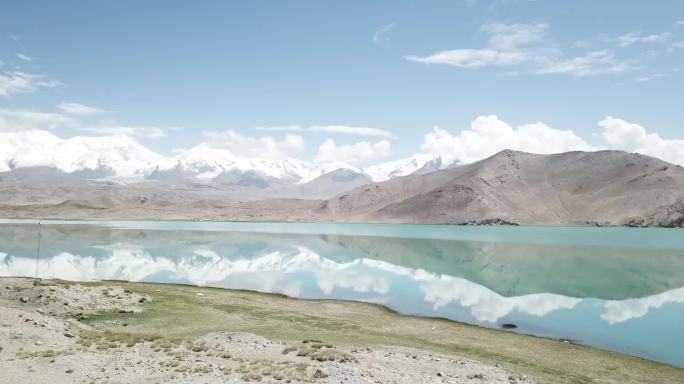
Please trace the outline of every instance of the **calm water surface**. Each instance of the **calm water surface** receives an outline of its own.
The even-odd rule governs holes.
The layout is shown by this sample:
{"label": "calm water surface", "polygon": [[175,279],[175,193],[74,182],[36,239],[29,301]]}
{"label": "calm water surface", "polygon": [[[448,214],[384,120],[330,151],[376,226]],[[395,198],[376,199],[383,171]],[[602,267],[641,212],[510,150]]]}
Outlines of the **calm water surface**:
{"label": "calm water surface", "polygon": [[246,289],[280,293],[299,298],[335,298],[380,303],[405,314],[440,317],[497,328],[506,323],[516,323],[518,332],[573,340],[580,343],[620,351],[684,367],[684,231],[661,229],[504,227],[472,227],[417,225],[360,225],[175,222],[70,222],[42,221],[39,237],[37,221],[0,220],[0,276],[30,276],[76,280],[114,279]]}

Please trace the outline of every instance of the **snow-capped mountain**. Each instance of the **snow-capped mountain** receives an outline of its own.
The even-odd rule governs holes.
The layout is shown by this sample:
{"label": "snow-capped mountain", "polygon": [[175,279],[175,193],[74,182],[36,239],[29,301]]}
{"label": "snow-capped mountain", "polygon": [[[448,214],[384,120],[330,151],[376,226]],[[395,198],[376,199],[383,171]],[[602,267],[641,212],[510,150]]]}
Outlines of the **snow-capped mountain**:
{"label": "snow-capped mountain", "polygon": [[204,142],[194,147],[182,152],[170,160],[175,164],[172,168],[180,172],[184,175],[202,179],[213,179],[224,173],[238,173],[256,172],[273,178],[297,182],[309,176],[313,171],[311,165],[306,162],[295,159],[283,159],[275,160],[242,158],[236,156],[226,150],[213,148]]}
{"label": "snow-capped mountain", "polygon": [[364,168],[364,172],[375,182],[385,181],[394,177],[411,175],[412,174],[423,174],[447,168],[452,163],[442,157],[429,155],[416,154],[411,157]]}
{"label": "snow-capped mountain", "polygon": [[180,153],[171,160],[175,166],[159,170],[172,171],[187,176],[205,180],[214,179],[225,173],[229,173],[234,175],[252,173],[260,174],[272,178],[297,183],[306,183],[324,174],[340,169],[346,169],[361,173],[361,169],[352,166],[341,162],[317,164],[291,158],[273,160],[238,157],[226,150],[213,148],[204,142],[194,147]]}
{"label": "snow-capped mountain", "polygon": [[66,173],[72,173],[77,171],[94,170],[103,171],[117,177],[145,177],[157,168],[170,166],[169,159],[153,152],[126,136],[92,137],[75,137],[68,139],[62,139],[46,131],[24,131],[20,132],[0,132],[0,172],[7,172],[17,168],[44,167],[54,168]]}
{"label": "snow-capped mountain", "polygon": [[355,174],[367,176],[373,181],[382,181],[398,176],[426,173],[445,168],[450,164],[441,157],[418,155],[361,169],[343,162],[315,163],[291,158],[279,159],[263,159],[239,157],[227,150],[215,148],[205,142],[183,151],[175,156],[169,157],[155,153],[127,136],[77,137],[62,139],[47,131],[23,131],[19,132],[0,132],[0,172],[8,172],[20,168],[45,167],[68,173],[83,171],[97,171],[112,178],[170,180],[187,179],[201,181],[219,180],[223,182],[240,184],[242,176],[251,180],[267,180],[266,185],[275,180],[280,184],[305,184],[327,174],[343,169],[347,178]]}

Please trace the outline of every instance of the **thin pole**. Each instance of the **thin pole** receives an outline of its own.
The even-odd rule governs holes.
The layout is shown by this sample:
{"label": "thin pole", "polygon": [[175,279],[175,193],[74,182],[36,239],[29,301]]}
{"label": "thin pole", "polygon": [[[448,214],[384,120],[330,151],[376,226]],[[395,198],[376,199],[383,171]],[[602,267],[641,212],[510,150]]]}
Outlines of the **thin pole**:
{"label": "thin pole", "polygon": [[42,222],[38,221],[38,233],[37,238],[36,259],[36,265],[34,277],[37,279],[38,277],[39,260],[40,256],[41,240],[41,223]]}

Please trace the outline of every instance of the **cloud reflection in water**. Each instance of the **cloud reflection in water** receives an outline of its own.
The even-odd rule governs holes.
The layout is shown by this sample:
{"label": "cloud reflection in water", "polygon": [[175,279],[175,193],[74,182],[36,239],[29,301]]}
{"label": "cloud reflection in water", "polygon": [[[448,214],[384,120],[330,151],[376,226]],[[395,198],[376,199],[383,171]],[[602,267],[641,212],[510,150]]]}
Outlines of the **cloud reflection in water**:
{"label": "cloud reflection in water", "polygon": [[[573,309],[583,299],[548,293],[538,293],[509,297],[505,297],[486,287],[459,277],[437,274],[420,269],[409,268],[378,260],[361,258],[346,262],[340,262],[324,257],[305,247],[295,247],[278,251],[265,252],[257,255],[223,257],[208,247],[198,247],[191,254],[173,259],[153,256],[149,252],[130,244],[114,244],[106,247],[108,255],[103,257],[83,256],[64,252],[39,260],[0,253],[0,276],[33,276],[81,281],[86,280],[115,279],[135,281],[184,282],[192,285],[244,289],[285,294],[294,297],[301,297],[306,289],[301,276],[311,277],[320,291],[318,297],[328,297],[337,289],[380,295],[363,300],[386,302],[390,305],[402,306],[383,296],[391,296],[397,284],[410,284],[409,289],[423,294],[423,299],[436,313],[453,303],[467,309],[476,320],[483,323],[495,323],[516,310],[523,314],[542,317],[552,312],[564,309]],[[612,325],[644,316],[651,308],[657,308],[668,302],[684,303],[684,287],[642,298],[604,301],[602,319]],[[309,297],[317,294],[307,291]]]}

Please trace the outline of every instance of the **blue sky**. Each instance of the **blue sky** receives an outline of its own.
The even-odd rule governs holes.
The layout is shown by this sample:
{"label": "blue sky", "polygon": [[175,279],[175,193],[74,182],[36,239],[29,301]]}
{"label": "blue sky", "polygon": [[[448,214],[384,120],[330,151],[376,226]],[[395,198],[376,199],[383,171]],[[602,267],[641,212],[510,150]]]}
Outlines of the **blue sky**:
{"label": "blue sky", "polygon": [[[471,151],[472,155],[453,155],[465,162],[487,154],[464,146],[479,145],[492,150],[506,144],[465,140],[460,136],[479,117],[495,115],[499,118],[479,120],[492,130],[507,129],[514,146],[539,152],[541,143],[526,144],[539,130],[516,131],[520,125],[542,122],[551,141],[568,139],[555,133],[570,130],[577,138],[549,148],[614,148],[647,152],[676,162],[684,160],[683,137],[684,1],[543,1],[539,0],[397,1],[34,1],[3,1],[0,23],[0,130],[49,129],[59,137],[128,133],[153,150],[168,155],[203,141],[233,149],[253,144],[278,149],[278,156],[340,160],[348,156],[360,164],[404,157],[417,152]],[[436,126],[448,134],[432,138],[455,141],[445,149],[425,138]],[[320,145],[330,138],[334,141],[332,156],[321,155]],[[76,109],[73,103],[102,110]],[[658,134],[655,142],[647,135]]]}

